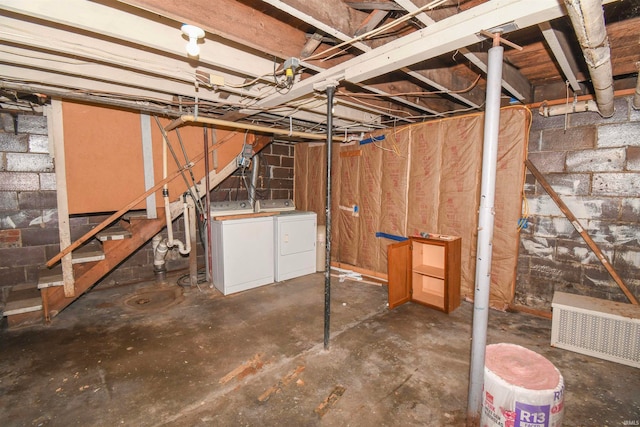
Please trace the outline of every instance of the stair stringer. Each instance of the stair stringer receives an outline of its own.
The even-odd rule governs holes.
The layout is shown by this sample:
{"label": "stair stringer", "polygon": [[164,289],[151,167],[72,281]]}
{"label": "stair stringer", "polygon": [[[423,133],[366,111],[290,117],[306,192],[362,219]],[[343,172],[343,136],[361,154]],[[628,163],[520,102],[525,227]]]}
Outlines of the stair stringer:
{"label": "stair stringer", "polygon": [[[81,274],[75,278],[75,297],[65,297],[63,287],[50,287],[42,290],[43,305],[45,309],[45,319],[49,320],[74,301],[107,274],[164,228],[165,224],[163,215],[156,219],[146,219],[134,220],[131,226],[132,238],[121,240],[109,245],[109,250],[105,251],[105,259],[94,263],[90,266],[83,268]],[[159,214],[165,210],[159,209]]]}
{"label": "stair stringer", "polygon": [[[45,321],[49,321],[52,316],[53,318],[106,275],[163,229],[166,227],[164,209],[159,207],[157,219],[138,219],[132,220],[130,230],[132,234],[131,238],[113,242],[105,247],[105,259],[88,266],[78,267],[79,273],[75,280],[75,295],[67,298],[64,293],[64,288],[59,286],[42,289],[42,294]],[[226,166],[218,171],[210,171],[209,176],[210,189],[216,187],[237,169],[236,161],[234,157]],[[182,214],[183,202],[179,199],[170,204],[170,210],[173,221]],[[197,184],[200,195],[205,192],[206,185],[205,177]],[[191,190],[195,192],[195,187]]]}

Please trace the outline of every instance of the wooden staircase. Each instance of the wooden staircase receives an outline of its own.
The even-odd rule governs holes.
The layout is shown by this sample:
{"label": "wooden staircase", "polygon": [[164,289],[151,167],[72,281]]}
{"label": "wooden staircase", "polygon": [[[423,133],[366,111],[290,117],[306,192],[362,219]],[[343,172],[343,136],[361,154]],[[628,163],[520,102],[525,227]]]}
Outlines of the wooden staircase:
{"label": "wooden staircase", "polygon": [[[9,327],[42,322],[48,322],[106,275],[163,229],[166,225],[164,208],[159,208],[155,219],[150,219],[145,216],[129,215],[128,210],[154,192],[159,190],[163,184],[179,176],[179,172],[175,172],[153,187],[106,220],[48,261],[47,265],[51,266],[67,252],[72,253],[72,266],[74,282],[71,295],[65,293],[63,274],[60,264],[52,268],[43,268],[37,284],[21,284],[11,288],[3,313],[7,318]],[[237,169],[236,160],[234,156],[225,167],[211,171],[208,176],[208,187],[213,189]],[[183,201],[177,200],[171,203],[169,207],[171,219],[175,221],[183,212]],[[257,153],[271,142],[270,138],[260,137],[253,144],[253,154]],[[207,177],[203,177],[191,190],[194,194],[205,194]],[[223,142],[209,146],[207,154],[212,154]],[[206,154],[202,153],[191,161],[193,165],[203,159]]]}
{"label": "wooden staircase", "polygon": [[164,209],[158,209],[157,220],[139,216],[133,216],[128,220],[122,219],[110,227],[97,234],[95,238],[72,253],[72,261],[75,297],[65,297],[62,270],[60,265],[52,269],[42,268],[37,284],[23,284],[12,287],[4,311],[9,327],[48,321],[66,307],[147,242],[165,227]]}

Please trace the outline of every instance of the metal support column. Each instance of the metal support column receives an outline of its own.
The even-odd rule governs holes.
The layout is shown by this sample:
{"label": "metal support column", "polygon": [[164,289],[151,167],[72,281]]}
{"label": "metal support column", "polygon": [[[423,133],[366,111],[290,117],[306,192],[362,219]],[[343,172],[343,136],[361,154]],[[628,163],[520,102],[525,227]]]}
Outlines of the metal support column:
{"label": "metal support column", "polygon": [[502,69],[503,61],[503,48],[500,44],[500,35],[496,34],[493,41],[493,47],[489,50],[488,63],[482,168],[481,193],[479,212],[475,285],[472,340],[472,345],[467,414],[467,426],[478,426],[480,419],[484,376],[485,354],[487,331],[491,272],[492,244],[495,212],[494,207],[500,109]]}
{"label": "metal support column", "polygon": [[324,349],[329,350],[330,325],[330,305],[331,283],[330,268],[331,256],[331,172],[332,148],[333,100],[336,87],[332,85],[326,86],[327,106],[327,147],[326,151],[327,155],[326,196],[326,204],[325,217],[326,221],[325,272],[325,293],[324,316]]}

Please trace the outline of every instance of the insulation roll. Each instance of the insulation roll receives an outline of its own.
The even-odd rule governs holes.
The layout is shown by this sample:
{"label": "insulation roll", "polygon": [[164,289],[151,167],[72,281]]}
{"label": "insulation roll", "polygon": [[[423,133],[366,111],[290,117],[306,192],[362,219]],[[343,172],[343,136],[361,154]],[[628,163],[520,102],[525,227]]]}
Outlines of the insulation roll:
{"label": "insulation roll", "polygon": [[563,400],[564,386],[563,377],[551,362],[539,354],[518,345],[502,343],[486,346],[484,378],[483,403],[481,418],[481,427],[560,427],[562,423],[564,405]]}

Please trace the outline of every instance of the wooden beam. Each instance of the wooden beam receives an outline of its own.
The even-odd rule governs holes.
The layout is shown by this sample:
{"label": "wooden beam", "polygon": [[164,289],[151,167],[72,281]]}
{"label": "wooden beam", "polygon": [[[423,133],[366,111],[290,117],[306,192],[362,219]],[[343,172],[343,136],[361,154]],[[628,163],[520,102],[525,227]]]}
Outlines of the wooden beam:
{"label": "wooden beam", "polygon": [[[62,101],[59,99],[53,99],[47,116],[49,136],[53,142],[54,151],[53,151],[55,166],[57,204],[60,247],[63,248],[70,246],[71,241],[66,173],[66,166],[64,146],[63,114],[62,109]],[[70,253],[62,258],[63,291],[66,297],[73,297],[75,293],[72,257]],[[46,302],[43,304],[45,320],[49,318],[48,311],[48,307]]]}
{"label": "wooden beam", "polygon": [[576,76],[578,68],[576,60],[566,38],[565,34],[561,31],[552,27],[551,22],[543,22],[538,25],[550,49],[562,71],[566,79],[570,84],[574,92],[581,92],[581,88]]}
{"label": "wooden beam", "polygon": [[382,1],[374,2],[376,1],[366,2],[349,2],[345,1],[344,3],[348,6],[354,9],[362,11],[382,10],[385,11],[399,11],[404,9],[402,7],[393,2],[387,1]]}
{"label": "wooden beam", "polygon": [[307,41],[305,45],[300,53],[300,58],[304,59],[312,55],[318,47],[323,41],[323,34],[316,32],[310,36]]}
{"label": "wooden beam", "polygon": [[368,32],[374,29],[388,16],[389,12],[385,10],[375,9],[371,11],[371,12],[355,32],[354,35],[358,36]]}
{"label": "wooden beam", "polygon": [[[510,93],[516,98],[522,102],[528,102],[532,99],[530,94],[531,90],[530,85],[527,80],[529,88],[523,92],[523,88],[519,88],[522,79],[517,77],[515,81],[511,81],[512,76],[502,75],[502,87]],[[472,63],[486,74],[487,70],[487,59],[482,59],[476,54],[464,47],[459,49],[459,52]],[[396,0],[396,2],[409,12],[413,12],[419,8],[410,0]],[[420,13],[415,17],[427,26],[435,24],[437,21],[428,16],[426,13]],[[477,41],[481,40],[478,36]]]}
{"label": "wooden beam", "polygon": [[[503,61],[502,77],[503,83],[503,88],[515,98],[524,103],[532,101],[532,86],[526,77],[515,67]],[[486,67],[488,57],[488,53],[484,52],[476,52],[475,57],[482,62],[481,66]],[[481,68],[483,72],[486,72],[486,68]],[[480,67],[478,63],[473,64]]]}
{"label": "wooden beam", "polygon": [[306,43],[304,33],[290,25],[266,14],[257,9],[236,0],[216,0],[213,8],[214,2],[204,2],[200,0],[119,0],[120,2],[170,18],[178,22],[195,23],[209,33],[217,35],[225,39],[244,45],[271,56],[282,58],[292,57],[298,55],[300,49],[295,46],[302,46]]}
{"label": "wooden beam", "polygon": [[591,249],[614,280],[632,304],[638,305],[638,301],[628,288],[614,269],[603,253],[587,232],[582,226],[579,221],[539,171],[528,158],[525,162],[527,167],[550,196],[556,204],[569,220]]}

